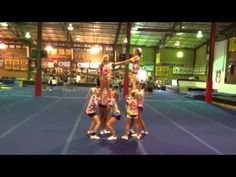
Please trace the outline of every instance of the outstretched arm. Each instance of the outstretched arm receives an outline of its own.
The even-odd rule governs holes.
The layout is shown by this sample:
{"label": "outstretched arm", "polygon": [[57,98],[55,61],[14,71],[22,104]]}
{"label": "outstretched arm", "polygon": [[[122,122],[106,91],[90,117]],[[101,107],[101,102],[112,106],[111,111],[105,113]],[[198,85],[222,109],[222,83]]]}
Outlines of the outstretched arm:
{"label": "outstretched arm", "polygon": [[113,63],[114,66],[127,64],[133,61],[134,60],[134,56],[133,58],[128,59],[124,61],[118,62]]}
{"label": "outstretched arm", "polygon": [[129,63],[130,61],[129,60],[125,60],[125,61],[118,62],[114,62],[113,65],[115,66],[120,65],[124,65]]}

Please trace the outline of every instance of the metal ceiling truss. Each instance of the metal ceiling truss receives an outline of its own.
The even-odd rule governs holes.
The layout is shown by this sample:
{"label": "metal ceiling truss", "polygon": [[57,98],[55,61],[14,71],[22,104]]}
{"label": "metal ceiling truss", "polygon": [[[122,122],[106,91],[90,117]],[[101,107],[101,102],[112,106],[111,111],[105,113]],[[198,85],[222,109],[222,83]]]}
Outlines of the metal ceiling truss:
{"label": "metal ceiling truss", "polygon": [[[216,38],[215,42],[223,40],[228,38],[233,34],[235,34],[236,28],[236,23],[234,23],[228,27],[224,30],[220,32],[219,33],[216,37]],[[201,47],[202,47],[202,46],[207,44],[207,46],[210,42],[210,39],[208,39],[208,40],[204,42],[196,47],[195,46],[195,50]]]}
{"label": "metal ceiling truss", "polygon": [[[106,24],[102,23],[73,23],[73,26],[77,29],[72,32],[67,29],[68,22],[47,23],[47,21],[44,25],[43,34],[44,40],[54,44],[58,46],[71,47],[75,47],[86,45],[101,45],[118,46],[123,43],[122,39],[125,37],[126,31],[127,26],[121,22],[109,23]],[[136,46],[150,47],[154,47],[156,50],[163,46],[167,47],[173,45],[172,43],[176,40],[184,41],[181,43],[190,43],[192,47],[197,48],[209,42],[209,35],[204,36],[204,41],[199,39],[192,41],[193,36],[192,34],[196,33],[198,28],[201,28],[203,28],[205,32],[210,33],[210,31],[205,27],[204,27],[205,23],[200,27],[197,22],[196,25],[186,24],[190,26],[183,29],[182,26],[187,25],[182,22],[173,22],[167,24],[168,26],[163,25],[140,26],[141,27],[136,30],[140,32],[132,35],[131,43]],[[7,38],[1,39],[9,43],[21,43],[25,45],[32,45],[32,38],[28,39],[25,38],[25,34],[26,30],[30,30],[32,37],[37,36],[37,31],[35,27],[36,25],[33,23],[10,22],[8,25],[8,30],[6,34]],[[230,37],[236,35],[236,22],[232,22],[224,26],[224,24],[218,23],[218,31],[216,41],[222,40]],[[80,42],[73,38],[77,34],[84,39]],[[95,33],[95,29],[100,29],[96,32],[99,36],[98,41],[90,39],[96,39],[97,37]],[[186,33],[186,35],[182,36],[175,33]],[[196,44],[199,42],[199,45]],[[170,24],[173,26],[168,25]]]}
{"label": "metal ceiling truss", "polygon": [[22,45],[22,43],[23,45],[22,40],[18,39],[6,38],[0,38],[0,40],[3,40],[5,44],[6,43],[8,45]]}
{"label": "metal ceiling truss", "polygon": [[73,42],[72,45],[70,41],[55,41],[43,40],[42,43],[47,44],[49,43],[54,46],[59,47],[66,47],[70,48],[68,47],[75,48],[88,48],[88,46],[98,45],[105,46],[113,46],[113,44],[96,43],[80,42]]}
{"label": "metal ceiling truss", "polygon": [[69,43],[70,46],[73,46],[73,42],[74,43],[71,35],[68,29],[66,28],[67,24],[64,22],[61,23],[62,29],[63,31],[66,39]]}
{"label": "metal ceiling truss", "polygon": [[21,26],[16,23],[9,23],[8,25],[8,29],[18,40],[24,44],[28,44],[28,45],[32,43],[32,40],[25,39],[24,34],[25,36],[25,32],[22,30]]}
{"label": "metal ceiling truss", "polygon": [[[148,28],[138,28],[137,32],[138,31],[143,32],[152,32],[167,33],[173,33],[173,31],[172,32],[168,29],[162,29]],[[177,31],[178,30],[174,31],[174,32],[185,33],[196,33],[197,31],[198,30],[188,29],[180,29]]]}
{"label": "metal ceiling truss", "polygon": [[172,36],[181,29],[182,29],[182,24],[183,26],[182,22],[175,22],[172,27],[168,30],[168,32],[163,35],[163,36],[156,45],[155,48],[158,49],[165,45]]}
{"label": "metal ceiling truss", "polygon": [[114,45],[116,45],[119,37],[121,28],[122,22],[119,22],[116,34],[116,39],[115,37]]}
{"label": "metal ceiling truss", "polygon": [[233,24],[228,27],[228,28],[221,32],[220,33],[220,34],[225,36],[226,38],[232,36],[230,35],[235,35],[236,33],[236,23],[233,23]]}

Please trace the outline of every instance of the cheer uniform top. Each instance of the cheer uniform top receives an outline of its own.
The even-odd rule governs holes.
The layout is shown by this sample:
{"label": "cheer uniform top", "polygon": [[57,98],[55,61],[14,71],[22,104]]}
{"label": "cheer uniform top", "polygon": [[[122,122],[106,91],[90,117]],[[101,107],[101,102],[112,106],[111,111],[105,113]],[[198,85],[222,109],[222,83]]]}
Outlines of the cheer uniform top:
{"label": "cheer uniform top", "polygon": [[111,62],[107,64],[102,64],[101,69],[101,76],[104,78],[110,78],[111,77],[112,67],[112,62]]}
{"label": "cheer uniform top", "polygon": [[96,95],[92,95],[89,100],[86,110],[86,114],[92,118],[93,117],[96,115],[96,109],[98,104]]}
{"label": "cheer uniform top", "polygon": [[118,120],[120,120],[121,116],[121,114],[116,101],[114,98],[113,98],[109,99],[108,105],[111,107],[110,113],[112,118],[113,117],[114,117]]}
{"label": "cheer uniform top", "polygon": [[133,74],[138,74],[139,68],[139,66],[140,56],[137,55],[133,57],[131,61],[132,61],[133,65],[133,69],[132,67],[133,71]]}
{"label": "cheer uniform top", "polygon": [[[98,98],[98,103],[99,107],[107,107],[109,99],[108,98],[108,93],[106,89],[104,89],[102,93],[98,94],[100,95]],[[111,92],[111,89],[108,90]],[[100,92],[102,91],[100,90],[99,90]]]}
{"label": "cheer uniform top", "polygon": [[138,104],[137,99],[134,99],[130,97],[127,97],[127,113],[129,117],[133,118],[137,117],[138,113]]}
{"label": "cheer uniform top", "polygon": [[144,90],[142,89],[143,90],[139,90],[138,93],[138,108],[139,112],[142,112],[143,110],[144,96]]}

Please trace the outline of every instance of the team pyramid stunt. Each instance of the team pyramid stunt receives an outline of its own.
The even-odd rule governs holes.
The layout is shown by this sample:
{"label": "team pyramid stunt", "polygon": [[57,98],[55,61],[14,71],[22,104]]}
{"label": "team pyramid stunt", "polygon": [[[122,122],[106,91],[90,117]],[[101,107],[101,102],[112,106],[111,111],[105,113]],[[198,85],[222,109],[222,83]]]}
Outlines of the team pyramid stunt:
{"label": "team pyramid stunt", "polygon": [[[146,126],[142,116],[144,97],[144,84],[140,83],[138,85],[138,89],[136,89],[137,76],[139,69],[139,63],[141,56],[141,51],[138,47],[133,50],[133,57],[124,61],[120,62],[110,62],[108,54],[103,56],[103,61],[100,67],[100,87],[98,88],[94,87],[89,90],[88,99],[88,104],[86,108],[86,113],[91,119],[91,123],[87,134],[90,135],[90,139],[101,139],[98,135],[98,131],[100,128],[100,135],[107,134],[112,134],[106,139],[111,140],[117,140],[117,136],[113,126],[116,121],[119,121],[122,116],[117,103],[118,99],[118,95],[117,91],[113,90],[109,87],[111,82],[112,74],[112,69],[114,66],[127,64],[131,63],[133,64],[132,71],[132,88],[129,94],[126,98],[126,110],[125,129],[124,134],[121,138],[127,141],[129,133],[137,139],[141,139],[141,134],[148,134]],[[132,126],[134,123],[135,131],[133,131]]]}

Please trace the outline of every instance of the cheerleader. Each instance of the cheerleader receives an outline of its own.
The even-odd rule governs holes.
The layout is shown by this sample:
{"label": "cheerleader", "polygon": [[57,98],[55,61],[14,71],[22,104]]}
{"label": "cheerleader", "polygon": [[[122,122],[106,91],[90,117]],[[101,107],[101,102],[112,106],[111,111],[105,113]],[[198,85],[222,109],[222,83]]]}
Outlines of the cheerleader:
{"label": "cheerleader", "polygon": [[[138,117],[139,125],[139,129],[142,130],[141,133],[147,135],[148,135],[148,133],[146,125],[142,117],[143,108],[144,98],[144,88],[142,83],[139,83],[139,87],[137,95],[138,99]],[[138,135],[135,133],[131,135],[134,137]]]}
{"label": "cheerleader", "polygon": [[138,103],[137,94],[137,90],[132,90],[130,94],[130,97],[127,97],[127,115],[125,125],[125,134],[121,138],[125,140],[128,140],[128,136],[130,128],[131,121],[133,120],[135,125],[136,133],[137,134],[136,138],[139,139],[141,138],[140,129],[139,131],[138,109]]}
{"label": "cheerleader", "polygon": [[86,109],[86,113],[91,119],[93,123],[92,123],[90,127],[91,129],[89,130],[91,135],[90,138],[91,139],[100,139],[100,137],[98,137],[96,133],[98,128],[99,128],[101,123],[99,118],[96,112],[96,109],[97,105],[98,105],[96,92],[93,92],[93,93],[90,98],[88,102],[88,104]]}
{"label": "cheerleader", "polygon": [[112,91],[110,88],[107,92],[107,89],[101,90],[103,89],[97,89],[98,91],[98,103],[100,118],[101,124],[101,128],[100,133],[101,135],[110,133],[110,131],[106,130],[106,126],[108,111],[108,103],[111,97],[111,93]]}
{"label": "cheerleader", "polygon": [[[90,88],[90,89],[88,93],[87,101],[88,103],[92,95],[96,94],[98,91],[99,90],[95,87],[94,87]],[[89,136],[92,132],[93,134],[94,125],[95,127],[95,122],[92,120],[88,131],[87,132],[87,133]]]}
{"label": "cheerleader", "polygon": [[112,91],[112,95],[110,100],[109,103],[109,109],[110,117],[107,122],[106,125],[107,129],[110,130],[111,134],[111,136],[106,139],[110,140],[117,140],[117,138],[115,130],[113,129],[113,125],[116,121],[120,120],[121,116],[121,114],[117,104],[117,93],[116,91]]}
{"label": "cheerleader", "polygon": [[112,68],[112,62],[109,61],[109,57],[108,55],[104,55],[103,57],[103,61],[100,66],[100,87],[102,91],[105,89],[109,90],[109,86],[111,82]]}
{"label": "cheerleader", "polygon": [[134,48],[133,51],[133,57],[124,61],[115,63],[112,65],[116,65],[127,64],[131,62],[133,64],[132,71],[132,90],[135,90],[136,88],[137,76],[139,69],[139,63],[141,56],[141,49],[139,48]]}
{"label": "cheerleader", "polygon": [[139,120],[140,130],[142,129],[141,133],[144,134],[148,135],[148,133],[147,128],[142,116],[143,109],[144,97],[145,95],[144,86],[141,82],[139,85],[138,96],[138,110]]}

